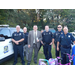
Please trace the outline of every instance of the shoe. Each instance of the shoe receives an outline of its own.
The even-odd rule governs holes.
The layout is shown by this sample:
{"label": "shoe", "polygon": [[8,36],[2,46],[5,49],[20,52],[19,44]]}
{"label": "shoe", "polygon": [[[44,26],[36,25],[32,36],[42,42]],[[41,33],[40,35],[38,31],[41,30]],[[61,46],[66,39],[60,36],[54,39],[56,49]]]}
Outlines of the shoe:
{"label": "shoe", "polygon": [[22,63],[22,65],[25,65],[25,63]]}
{"label": "shoe", "polygon": [[37,62],[33,62],[36,64],[37,64]]}
{"label": "shoe", "polygon": [[13,63],[13,65],[16,65],[16,63]]}
{"label": "shoe", "polygon": [[24,62],[23,60],[22,65],[25,65],[25,61]]}
{"label": "shoe", "polygon": [[30,63],[27,63],[27,65],[30,65]]}

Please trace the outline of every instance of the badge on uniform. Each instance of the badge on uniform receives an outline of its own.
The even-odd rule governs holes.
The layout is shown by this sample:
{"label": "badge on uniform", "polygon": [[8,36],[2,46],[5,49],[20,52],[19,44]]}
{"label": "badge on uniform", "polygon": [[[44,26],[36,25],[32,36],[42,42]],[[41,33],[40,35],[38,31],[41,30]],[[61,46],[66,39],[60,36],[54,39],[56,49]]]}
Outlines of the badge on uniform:
{"label": "badge on uniform", "polygon": [[70,35],[67,36],[70,38]]}
{"label": "badge on uniform", "polygon": [[63,34],[62,32],[61,34]]}
{"label": "badge on uniform", "polygon": [[44,34],[45,36],[45,33]]}
{"label": "badge on uniform", "polygon": [[50,35],[50,32],[49,33]]}
{"label": "badge on uniform", "polygon": [[18,34],[21,35],[21,33]]}
{"label": "badge on uniform", "polygon": [[63,36],[62,37],[63,39]]}
{"label": "badge on uniform", "polygon": [[58,35],[57,32],[56,35]]}
{"label": "badge on uniform", "polygon": [[16,36],[16,34],[13,35]]}

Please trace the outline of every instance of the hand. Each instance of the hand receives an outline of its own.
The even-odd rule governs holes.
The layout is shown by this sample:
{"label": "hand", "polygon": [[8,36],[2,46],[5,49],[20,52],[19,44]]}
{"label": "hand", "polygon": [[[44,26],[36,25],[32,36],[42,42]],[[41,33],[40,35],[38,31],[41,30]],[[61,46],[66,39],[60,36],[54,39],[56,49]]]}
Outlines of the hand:
{"label": "hand", "polygon": [[52,45],[52,41],[51,43],[48,45]]}
{"label": "hand", "polygon": [[30,48],[30,45],[28,45],[28,48]]}
{"label": "hand", "polygon": [[59,51],[59,47],[57,47],[57,51]]}
{"label": "hand", "polygon": [[14,41],[16,42],[14,43],[18,45],[20,43],[18,41]]}
{"label": "hand", "polygon": [[44,45],[44,44],[41,40],[42,45]]}
{"label": "hand", "polygon": [[36,41],[39,42],[39,40]]}

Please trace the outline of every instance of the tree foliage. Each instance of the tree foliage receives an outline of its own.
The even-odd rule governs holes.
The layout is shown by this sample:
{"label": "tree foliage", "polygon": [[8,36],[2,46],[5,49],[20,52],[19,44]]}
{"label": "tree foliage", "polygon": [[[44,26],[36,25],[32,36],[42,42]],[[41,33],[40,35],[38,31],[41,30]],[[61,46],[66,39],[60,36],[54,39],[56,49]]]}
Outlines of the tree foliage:
{"label": "tree foliage", "polygon": [[[49,25],[50,28],[54,28],[57,29],[57,25],[61,24],[63,26],[67,25],[69,29],[69,31],[74,31],[75,27],[74,23],[75,25],[75,9],[38,9],[38,13],[36,10],[37,9],[0,9],[0,24],[8,24],[13,27],[17,26],[15,25],[20,25],[22,29],[25,25],[28,29],[29,30],[27,31],[32,30],[33,26],[34,25],[38,25],[38,28],[39,30],[44,29],[45,25]],[[37,19],[38,17],[38,21]]]}

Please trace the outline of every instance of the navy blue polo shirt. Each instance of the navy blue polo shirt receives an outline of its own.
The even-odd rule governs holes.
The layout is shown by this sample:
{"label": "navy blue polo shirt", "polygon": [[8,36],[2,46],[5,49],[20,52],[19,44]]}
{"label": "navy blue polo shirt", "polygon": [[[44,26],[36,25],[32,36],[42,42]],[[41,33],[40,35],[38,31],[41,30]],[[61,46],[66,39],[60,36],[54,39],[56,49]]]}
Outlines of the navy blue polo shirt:
{"label": "navy blue polo shirt", "polygon": [[67,33],[66,36],[63,32],[63,34],[61,34],[58,40],[58,42],[62,45],[66,46],[71,45],[72,42],[75,41],[75,40],[72,34],[71,33]]}
{"label": "navy blue polo shirt", "polygon": [[58,32],[60,31],[56,31],[53,35],[54,40],[55,38],[55,43],[57,43],[59,36],[65,32],[62,31]]}
{"label": "navy blue polo shirt", "polygon": [[23,32],[19,32],[21,31],[17,32],[14,32],[12,35],[12,39],[16,40],[17,41],[22,39],[23,38],[24,38]]}
{"label": "navy blue polo shirt", "polygon": [[28,44],[28,32],[22,34],[24,34],[24,44]]}
{"label": "navy blue polo shirt", "polygon": [[50,31],[46,32],[45,30],[42,34],[42,39],[43,43],[51,43],[52,41],[52,32]]}

